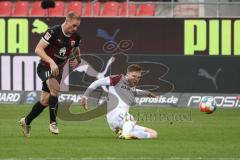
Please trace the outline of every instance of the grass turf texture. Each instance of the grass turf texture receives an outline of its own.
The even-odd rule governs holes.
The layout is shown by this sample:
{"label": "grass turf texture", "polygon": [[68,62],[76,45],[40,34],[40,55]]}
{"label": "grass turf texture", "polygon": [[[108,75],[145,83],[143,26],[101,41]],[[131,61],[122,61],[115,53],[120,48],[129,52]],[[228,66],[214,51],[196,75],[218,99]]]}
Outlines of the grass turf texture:
{"label": "grass turf texture", "polygon": [[[18,121],[22,117],[28,113],[32,106],[26,105],[0,105],[0,159],[47,159],[78,159],[82,158],[99,159],[151,159],[174,158],[196,158],[200,159],[211,158],[240,158],[240,113],[239,109],[218,109],[212,114],[208,115],[201,112],[197,109],[181,108],[156,108],[152,107],[148,108],[136,107],[132,108],[131,112],[140,123],[138,124],[155,129],[159,134],[158,139],[148,140],[123,140],[117,139],[114,133],[109,128],[104,115],[93,120],[82,122],[72,122],[59,120],[60,135],[56,136],[49,133],[48,129],[49,119],[49,113],[47,108],[32,124],[31,137],[27,139],[23,137]],[[71,107],[72,112],[79,112],[81,107]]]}

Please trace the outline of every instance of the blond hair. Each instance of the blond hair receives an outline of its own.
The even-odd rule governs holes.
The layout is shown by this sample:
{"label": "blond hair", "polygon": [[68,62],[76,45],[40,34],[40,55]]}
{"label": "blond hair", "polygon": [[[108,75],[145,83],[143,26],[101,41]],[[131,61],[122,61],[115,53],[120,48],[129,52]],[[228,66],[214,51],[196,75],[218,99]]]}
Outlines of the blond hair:
{"label": "blond hair", "polygon": [[68,19],[72,20],[73,19],[80,20],[80,16],[75,12],[74,11],[70,11],[70,13],[69,11],[66,17],[66,19]]}

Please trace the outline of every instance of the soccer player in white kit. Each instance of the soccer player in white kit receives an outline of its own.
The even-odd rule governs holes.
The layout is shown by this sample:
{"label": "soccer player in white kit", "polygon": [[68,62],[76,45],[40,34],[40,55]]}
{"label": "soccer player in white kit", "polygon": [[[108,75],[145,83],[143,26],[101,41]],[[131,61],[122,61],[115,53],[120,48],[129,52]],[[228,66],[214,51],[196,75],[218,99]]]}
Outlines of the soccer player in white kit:
{"label": "soccer player in white kit", "polygon": [[135,104],[135,96],[145,96],[154,97],[155,95],[150,92],[137,89],[136,88],[141,76],[142,69],[139,65],[133,64],[127,67],[127,75],[114,75],[96,80],[89,86],[85,92],[83,98],[82,96],[81,104],[84,108],[88,108],[88,98],[93,91],[97,88],[101,86],[109,86],[108,95],[107,108],[108,106],[107,120],[110,127],[114,132],[118,134],[119,138],[128,139],[133,139],[138,138],[136,139],[157,138],[157,133],[155,130],[145,127],[136,124],[132,115],[129,114],[129,107]]}

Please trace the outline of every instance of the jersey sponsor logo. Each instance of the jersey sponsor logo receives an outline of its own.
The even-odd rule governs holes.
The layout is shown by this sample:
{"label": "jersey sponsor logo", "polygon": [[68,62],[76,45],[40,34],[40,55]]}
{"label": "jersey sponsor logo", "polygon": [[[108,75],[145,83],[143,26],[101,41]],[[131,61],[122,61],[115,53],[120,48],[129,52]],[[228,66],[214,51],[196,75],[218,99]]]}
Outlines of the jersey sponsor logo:
{"label": "jersey sponsor logo", "polygon": [[60,56],[64,57],[66,53],[66,47],[64,47],[60,49],[59,54]]}
{"label": "jersey sponsor logo", "polygon": [[62,60],[66,60],[68,57],[67,56],[63,57],[57,54],[54,54],[54,56]]}
{"label": "jersey sponsor logo", "polygon": [[51,38],[51,34],[48,32],[46,32],[44,36],[45,39],[48,40]]}
{"label": "jersey sponsor logo", "polygon": [[123,85],[121,85],[121,88],[125,89],[130,91],[131,90],[130,87]]}

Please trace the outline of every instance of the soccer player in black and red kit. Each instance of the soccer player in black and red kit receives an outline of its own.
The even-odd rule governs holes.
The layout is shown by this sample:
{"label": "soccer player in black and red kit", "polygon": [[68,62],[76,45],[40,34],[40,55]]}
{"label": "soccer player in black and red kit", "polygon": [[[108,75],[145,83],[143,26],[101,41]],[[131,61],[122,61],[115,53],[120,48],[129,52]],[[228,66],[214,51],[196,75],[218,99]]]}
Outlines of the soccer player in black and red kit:
{"label": "soccer player in black and red kit", "polygon": [[60,84],[62,77],[63,68],[64,66],[72,55],[70,54],[74,54],[75,58],[71,59],[69,62],[71,68],[75,68],[81,63],[79,44],[81,40],[80,36],[77,32],[80,25],[80,17],[74,12],[69,12],[66,17],[65,22],[61,25],[57,25],[52,27],[47,30],[37,45],[35,51],[37,55],[41,58],[41,60],[38,66],[37,71],[38,75],[42,81],[42,91],[40,99],[33,107],[29,114],[25,117],[20,120],[20,124],[22,128],[25,137],[30,137],[30,125],[33,119],[40,115],[41,112],[49,105],[50,118],[49,131],[55,134],[59,134],[59,130],[57,126],[56,117],[58,102],[58,96],[60,89]]}

